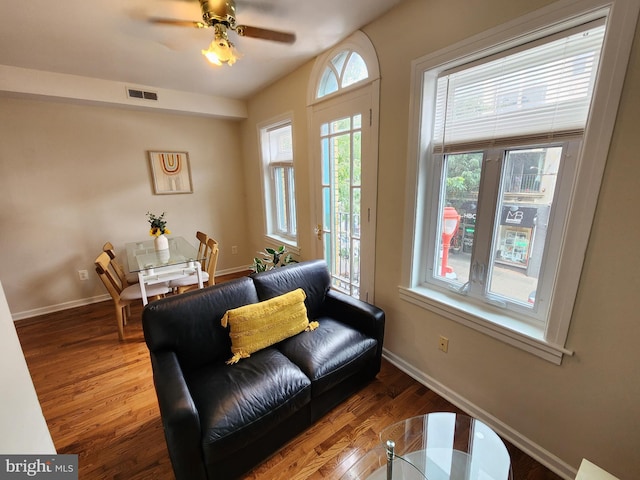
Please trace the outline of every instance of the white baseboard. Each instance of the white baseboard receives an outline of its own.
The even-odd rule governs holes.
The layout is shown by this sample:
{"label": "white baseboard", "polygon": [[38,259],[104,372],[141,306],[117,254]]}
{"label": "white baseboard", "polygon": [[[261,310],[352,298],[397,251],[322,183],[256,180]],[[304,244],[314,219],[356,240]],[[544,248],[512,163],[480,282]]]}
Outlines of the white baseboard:
{"label": "white baseboard", "polygon": [[248,266],[243,266],[225,269],[221,270],[217,269],[215,273],[216,276],[221,276],[236,273],[242,272],[246,271],[251,270],[251,265],[246,265]]}
{"label": "white baseboard", "polygon": [[550,452],[544,449],[521,434],[511,427],[477,406],[439,382],[410,364],[390,351],[383,349],[383,357],[399,369],[464,411],[488,425],[502,437],[539,462],[566,480],[574,480],[577,473],[575,469]]}
{"label": "white baseboard", "polygon": [[[25,319],[60,311],[110,300],[111,296],[107,294],[103,295],[80,299],[62,303],[16,313],[12,313],[12,318],[14,322]],[[216,275],[226,275],[250,270],[250,266],[241,266],[238,267],[220,270],[216,270]]]}
{"label": "white baseboard", "polygon": [[109,294],[81,299],[48,306],[26,311],[11,314],[14,322],[25,319],[37,316],[56,312],[73,308],[101,302],[112,299]]}

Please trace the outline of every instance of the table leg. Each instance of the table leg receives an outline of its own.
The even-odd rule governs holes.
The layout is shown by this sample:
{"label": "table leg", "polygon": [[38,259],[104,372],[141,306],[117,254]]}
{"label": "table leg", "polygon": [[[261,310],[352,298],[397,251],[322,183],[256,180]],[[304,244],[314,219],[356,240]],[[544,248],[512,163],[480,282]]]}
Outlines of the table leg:
{"label": "table leg", "polygon": [[199,261],[197,261],[196,263],[195,261],[196,267],[196,273],[198,281],[198,285],[199,289],[202,289],[203,287],[203,282],[201,269],[201,265]]}
{"label": "table leg", "polygon": [[147,298],[145,285],[143,272],[139,270],[138,274],[139,280],[139,284],[142,298],[143,306],[145,306],[149,303]]}
{"label": "table leg", "polygon": [[392,480],[393,476],[393,463],[395,456],[395,443],[391,439],[386,442],[387,466],[387,480]]}

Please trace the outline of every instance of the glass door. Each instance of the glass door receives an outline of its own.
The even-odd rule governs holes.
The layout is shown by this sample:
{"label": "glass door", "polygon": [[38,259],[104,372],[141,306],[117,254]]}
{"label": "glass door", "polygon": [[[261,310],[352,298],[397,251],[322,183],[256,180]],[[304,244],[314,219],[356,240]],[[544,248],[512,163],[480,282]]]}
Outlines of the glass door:
{"label": "glass door", "polygon": [[328,264],[332,278],[332,287],[354,297],[369,301],[373,301],[373,263],[375,231],[374,227],[377,163],[370,152],[370,103],[366,95],[351,100],[338,102],[327,108],[314,111],[314,127],[319,145],[319,194],[315,202],[317,219],[316,234],[322,254]]}

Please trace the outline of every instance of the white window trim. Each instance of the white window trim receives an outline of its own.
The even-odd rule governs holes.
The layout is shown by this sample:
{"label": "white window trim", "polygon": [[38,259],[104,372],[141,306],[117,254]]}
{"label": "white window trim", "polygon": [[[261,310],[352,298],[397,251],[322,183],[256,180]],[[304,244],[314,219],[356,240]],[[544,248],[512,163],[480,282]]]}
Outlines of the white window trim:
{"label": "white window trim", "polygon": [[[597,198],[607,158],[640,6],[640,0],[563,0],[414,61],[412,65],[411,105],[407,178],[402,284],[399,289],[400,298],[463,324],[557,364],[561,363],[563,355],[573,353],[565,345],[585,254],[597,203]],[[423,102],[423,83],[425,72],[433,72],[481,58],[521,43],[530,38],[553,32],[566,27],[567,22],[579,22],[586,14],[596,19],[604,9],[608,9],[607,30],[603,47],[598,81],[593,97],[590,115],[579,160],[577,180],[567,221],[567,230],[563,244],[572,246],[562,252],[547,326],[544,332],[527,330],[525,326],[505,317],[502,325],[483,320],[481,308],[477,310],[467,301],[463,302],[439,291],[421,286],[419,262],[423,238],[416,233],[423,231],[423,216],[418,208],[426,199],[424,187],[427,183],[423,139],[422,132],[432,127],[422,124],[423,109],[433,108],[428,102]]]}
{"label": "white window trim", "polygon": [[271,205],[268,205],[269,200],[274,196],[273,187],[273,183],[270,177],[272,171],[269,167],[269,163],[265,158],[262,141],[262,136],[263,130],[275,128],[289,124],[291,125],[294,157],[292,163],[294,170],[294,178],[296,174],[295,163],[295,154],[296,150],[294,128],[294,119],[293,112],[288,112],[260,123],[256,125],[257,130],[258,144],[261,174],[261,196],[263,208],[264,235],[267,246],[272,246],[276,248],[284,244],[290,252],[298,255],[299,251],[297,243],[297,237],[282,236],[275,233],[277,229],[270,223],[276,219],[270,219],[270,214]]}
{"label": "white window trim", "polygon": [[[315,62],[310,77],[313,81],[309,82],[307,90],[307,107],[339,96],[347,92],[358,89],[364,85],[371,83],[380,78],[379,66],[375,50],[371,42],[364,32],[357,31],[337,46],[329,50],[318,57]],[[368,77],[353,84],[346,87],[339,86],[338,90],[319,98],[317,96],[318,87],[321,81],[323,72],[329,65],[332,59],[339,53],[344,51],[353,51],[357,53],[361,56],[368,68]]]}

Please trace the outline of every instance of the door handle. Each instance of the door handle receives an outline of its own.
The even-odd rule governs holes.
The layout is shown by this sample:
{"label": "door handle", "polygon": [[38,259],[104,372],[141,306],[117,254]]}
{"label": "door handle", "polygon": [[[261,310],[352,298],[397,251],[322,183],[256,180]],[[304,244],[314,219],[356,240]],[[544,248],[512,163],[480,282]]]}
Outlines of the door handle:
{"label": "door handle", "polygon": [[314,232],[317,237],[318,241],[322,239],[322,225],[318,223],[314,229]]}

